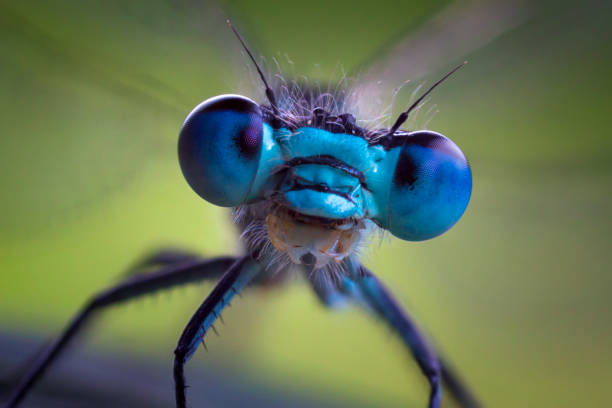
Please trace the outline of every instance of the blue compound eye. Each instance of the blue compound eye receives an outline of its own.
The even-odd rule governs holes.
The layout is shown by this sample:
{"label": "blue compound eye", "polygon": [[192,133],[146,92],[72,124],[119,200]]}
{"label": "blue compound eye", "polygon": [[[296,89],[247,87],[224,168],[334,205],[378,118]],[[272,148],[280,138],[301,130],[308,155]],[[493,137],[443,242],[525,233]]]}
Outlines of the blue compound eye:
{"label": "blue compound eye", "polygon": [[260,160],[263,132],[263,121],[259,106],[248,98],[237,95],[222,95],[207,100],[200,104],[187,116],[180,133],[178,147],[180,165],[184,176],[194,191],[206,200],[216,205],[230,207],[243,203],[248,195],[254,180]]}
{"label": "blue compound eye", "polygon": [[388,204],[386,226],[394,235],[404,240],[417,241],[429,239],[441,234],[453,226],[463,214],[470,199],[472,184],[471,170],[463,153],[452,141],[440,134],[429,131],[417,131],[405,136],[405,142],[400,148],[392,180]]}

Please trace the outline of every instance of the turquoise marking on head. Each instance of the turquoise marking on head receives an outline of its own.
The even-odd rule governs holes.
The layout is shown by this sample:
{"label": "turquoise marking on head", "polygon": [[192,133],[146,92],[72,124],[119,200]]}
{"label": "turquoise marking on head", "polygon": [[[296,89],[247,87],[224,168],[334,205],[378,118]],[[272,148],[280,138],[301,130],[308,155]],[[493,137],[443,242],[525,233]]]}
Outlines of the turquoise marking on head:
{"label": "turquoise marking on head", "polygon": [[358,219],[372,216],[376,208],[371,198],[371,193],[364,187],[365,171],[372,171],[373,161],[367,141],[360,137],[341,133],[333,133],[320,129],[305,127],[297,129],[290,137],[278,138],[285,163],[291,165],[281,186],[286,205],[291,209],[302,214],[336,220],[353,218]]}
{"label": "turquoise marking on head", "polygon": [[370,219],[400,238],[407,240],[423,240],[441,234],[453,225],[465,211],[471,192],[471,172],[464,155],[454,143],[440,134],[428,131],[400,132],[393,136],[376,142],[359,135],[335,132],[313,127],[285,128],[275,129],[265,121],[258,105],[244,97],[229,95],[210,99],[197,107],[186,119],[179,141],[179,155],[183,173],[194,190],[206,200],[221,206],[234,206],[268,200],[299,214],[333,221]]}

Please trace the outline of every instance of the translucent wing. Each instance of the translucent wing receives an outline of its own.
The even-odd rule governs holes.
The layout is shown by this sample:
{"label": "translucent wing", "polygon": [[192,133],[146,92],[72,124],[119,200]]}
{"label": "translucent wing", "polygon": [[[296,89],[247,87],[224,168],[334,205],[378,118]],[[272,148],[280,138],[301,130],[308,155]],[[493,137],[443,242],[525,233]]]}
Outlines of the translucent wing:
{"label": "translucent wing", "polygon": [[138,179],[144,170],[158,160],[176,160],[168,151],[174,151],[178,129],[187,112],[205,96],[223,91],[223,80],[229,81],[234,77],[231,62],[240,57],[228,32],[220,7],[203,3],[154,1],[143,7],[123,2],[51,5],[45,2],[6,3],[1,6],[0,31],[3,50],[0,56],[1,118],[2,127],[0,184],[3,188],[3,210],[0,214],[0,230],[9,236],[27,235],[34,229],[39,232],[52,222],[60,226],[67,216],[74,217],[94,205],[103,203],[113,193]]}
{"label": "translucent wing", "polygon": [[[527,2],[497,0],[490,2],[454,2],[440,10],[407,35],[387,46],[382,57],[379,51],[353,71],[358,80],[354,87],[354,96],[356,108],[363,118],[380,123],[386,121],[389,127],[388,119],[392,109],[390,105],[401,87],[408,81],[412,81],[413,100],[418,92],[420,81],[427,79],[439,79],[440,74],[465,58],[470,54],[526,21],[532,12]],[[408,107],[406,103],[394,110],[400,111]]]}

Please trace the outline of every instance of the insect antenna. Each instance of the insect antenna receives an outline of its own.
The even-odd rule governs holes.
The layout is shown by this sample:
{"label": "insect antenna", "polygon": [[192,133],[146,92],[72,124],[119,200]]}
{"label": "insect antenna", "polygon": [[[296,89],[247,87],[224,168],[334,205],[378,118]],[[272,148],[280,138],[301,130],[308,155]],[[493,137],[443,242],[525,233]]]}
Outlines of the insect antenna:
{"label": "insect antenna", "polygon": [[241,36],[234,27],[231,23],[229,19],[225,20],[237,38],[248,55],[255,66],[257,71],[265,86],[265,92],[266,96],[270,103],[274,114],[277,119],[280,117],[275,95],[273,91],[270,87],[263,73],[254,57]]}
{"label": "insect antenna", "polygon": [[462,64],[458,65],[436,82],[423,94],[405,111],[401,113],[396,121],[385,136],[392,136],[407,119],[409,114],[414,108],[418,106],[421,101],[434,89],[445,80],[463,66],[467,64],[465,60]]}

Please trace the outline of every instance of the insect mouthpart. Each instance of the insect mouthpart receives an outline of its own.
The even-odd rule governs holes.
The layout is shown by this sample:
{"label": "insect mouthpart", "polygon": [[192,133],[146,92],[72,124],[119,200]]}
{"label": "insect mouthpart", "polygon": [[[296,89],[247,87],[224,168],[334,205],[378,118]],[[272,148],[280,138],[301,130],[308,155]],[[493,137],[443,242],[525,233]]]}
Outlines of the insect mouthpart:
{"label": "insect mouthpart", "polygon": [[289,257],[293,263],[300,264],[305,259],[314,259],[314,269],[323,267],[331,263],[339,263],[353,252],[361,239],[366,228],[364,217],[365,212],[362,197],[362,184],[365,184],[363,174],[358,170],[331,156],[320,155],[316,156],[294,158],[287,163],[288,167],[277,198],[278,206],[267,216],[265,221],[269,239],[275,248]]}
{"label": "insect mouthpart", "polygon": [[365,234],[366,224],[365,220],[348,219],[334,220],[311,216],[294,211],[284,206],[278,206],[265,219],[266,228],[270,241],[277,250],[286,254],[294,264],[301,264],[305,256],[314,258],[314,269],[321,268],[331,263],[338,263],[353,253]]}

